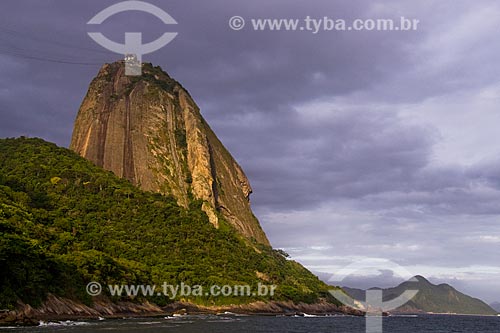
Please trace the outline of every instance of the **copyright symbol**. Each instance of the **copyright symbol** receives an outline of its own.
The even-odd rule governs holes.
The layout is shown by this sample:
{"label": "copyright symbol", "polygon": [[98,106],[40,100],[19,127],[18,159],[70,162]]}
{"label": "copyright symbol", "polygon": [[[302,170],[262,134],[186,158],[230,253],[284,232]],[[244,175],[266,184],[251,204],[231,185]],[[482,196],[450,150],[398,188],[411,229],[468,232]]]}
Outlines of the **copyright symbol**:
{"label": "copyright symbol", "polygon": [[240,16],[234,16],[229,19],[229,27],[234,30],[237,31],[243,29],[243,28],[245,25],[245,20]]}
{"label": "copyright symbol", "polygon": [[100,283],[96,282],[91,282],[87,284],[86,289],[87,293],[91,296],[96,296],[100,295],[102,291],[102,287]]}

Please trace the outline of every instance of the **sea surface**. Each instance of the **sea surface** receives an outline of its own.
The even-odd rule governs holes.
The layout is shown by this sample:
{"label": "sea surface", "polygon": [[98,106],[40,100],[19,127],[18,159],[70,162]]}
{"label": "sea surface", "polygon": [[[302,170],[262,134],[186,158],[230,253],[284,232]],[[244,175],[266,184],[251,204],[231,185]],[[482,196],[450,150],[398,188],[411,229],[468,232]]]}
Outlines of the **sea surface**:
{"label": "sea surface", "polygon": [[[309,332],[319,333],[326,332],[365,332],[365,319],[361,317],[338,316],[320,317],[282,317],[260,316],[238,316],[230,314],[222,315],[203,315],[174,317],[114,319],[77,321],[53,322],[43,323],[37,327],[16,327],[0,328],[0,332],[95,332],[127,332],[196,333],[234,332],[238,333],[271,332],[276,333],[292,332],[296,333]],[[441,333],[450,332],[465,332],[469,333],[500,332],[500,317],[453,316],[439,315],[427,315],[423,316],[396,316],[383,318],[384,332],[404,333],[437,332]]]}

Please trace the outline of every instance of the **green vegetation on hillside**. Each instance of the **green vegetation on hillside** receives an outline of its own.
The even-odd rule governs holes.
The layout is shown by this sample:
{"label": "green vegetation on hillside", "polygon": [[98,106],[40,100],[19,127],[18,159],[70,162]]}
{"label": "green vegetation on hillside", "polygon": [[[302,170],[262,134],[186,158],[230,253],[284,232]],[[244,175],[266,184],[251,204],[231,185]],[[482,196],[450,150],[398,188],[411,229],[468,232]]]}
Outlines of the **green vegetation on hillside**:
{"label": "green vegetation on hillside", "polygon": [[[328,287],[298,263],[286,259],[282,253],[257,243],[253,244],[237,235],[230,226],[222,221],[219,229],[214,228],[200,208],[202,203],[194,200],[188,210],[179,207],[173,198],[142,191],[111,173],[95,166],[71,151],[39,139],[0,139],[0,308],[12,308],[18,299],[35,306],[42,303],[48,292],[89,303],[93,300],[85,292],[86,283],[96,280],[102,284],[180,284],[209,286],[214,285],[277,284],[277,293],[272,299],[314,302],[321,297],[328,297]],[[184,298],[184,300],[207,304],[218,304],[250,301],[263,298],[254,297],[229,299],[225,298],[200,297],[195,299]],[[163,296],[150,299],[160,305],[170,301]]]}

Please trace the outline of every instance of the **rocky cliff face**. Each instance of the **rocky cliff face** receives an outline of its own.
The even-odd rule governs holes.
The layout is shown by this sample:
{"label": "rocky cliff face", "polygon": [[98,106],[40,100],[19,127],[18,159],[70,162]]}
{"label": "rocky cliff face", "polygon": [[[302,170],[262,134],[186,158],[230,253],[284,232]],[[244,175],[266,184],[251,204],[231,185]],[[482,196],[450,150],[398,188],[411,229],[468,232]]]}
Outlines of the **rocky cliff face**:
{"label": "rocky cliff face", "polygon": [[221,143],[201,115],[199,109],[186,90],[158,67],[153,67],[148,64],[143,64],[143,75],[139,77],[125,76],[123,61],[103,66],[91,84],[76,119],[70,148],[82,156],[126,179],[145,190],[157,192],[174,196],[180,205],[187,207],[192,198],[203,200],[202,207],[215,227],[219,226],[219,216],[223,216],[237,231],[246,237],[264,244],[270,244],[250,208],[249,197],[252,191],[249,182],[242,169]]}

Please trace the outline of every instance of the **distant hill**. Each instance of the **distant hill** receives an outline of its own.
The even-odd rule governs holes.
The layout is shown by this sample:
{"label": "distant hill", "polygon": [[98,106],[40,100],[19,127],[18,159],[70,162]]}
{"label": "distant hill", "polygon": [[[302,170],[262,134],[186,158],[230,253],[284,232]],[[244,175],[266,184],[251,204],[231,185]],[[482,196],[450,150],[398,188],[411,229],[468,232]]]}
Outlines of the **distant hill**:
{"label": "distant hill", "polygon": [[492,308],[499,313],[500,313],[500,302],[495,302],[491,304],[490,305],[491,309]]}
{"label": "distant hill", "polygon": [[[393,288],[383,289],[383,297],[384,301],[390,300],[400,295],[406,290],[419,290],[419,293],[410,301],[406,304],[392,312],[419,313],[419,312],[434,313],[474,314],[481,315],[494,315],[498,312],[482,301],[464,294],[458,291],[451,286],[447,284],[434,285],[422,276],[415,276],[418,282],[410,281],[404,282]],[[344,290],[357,300],[365,300],[365,290],[343,287]],[[371,288],[375,290],[381,288]]]}

